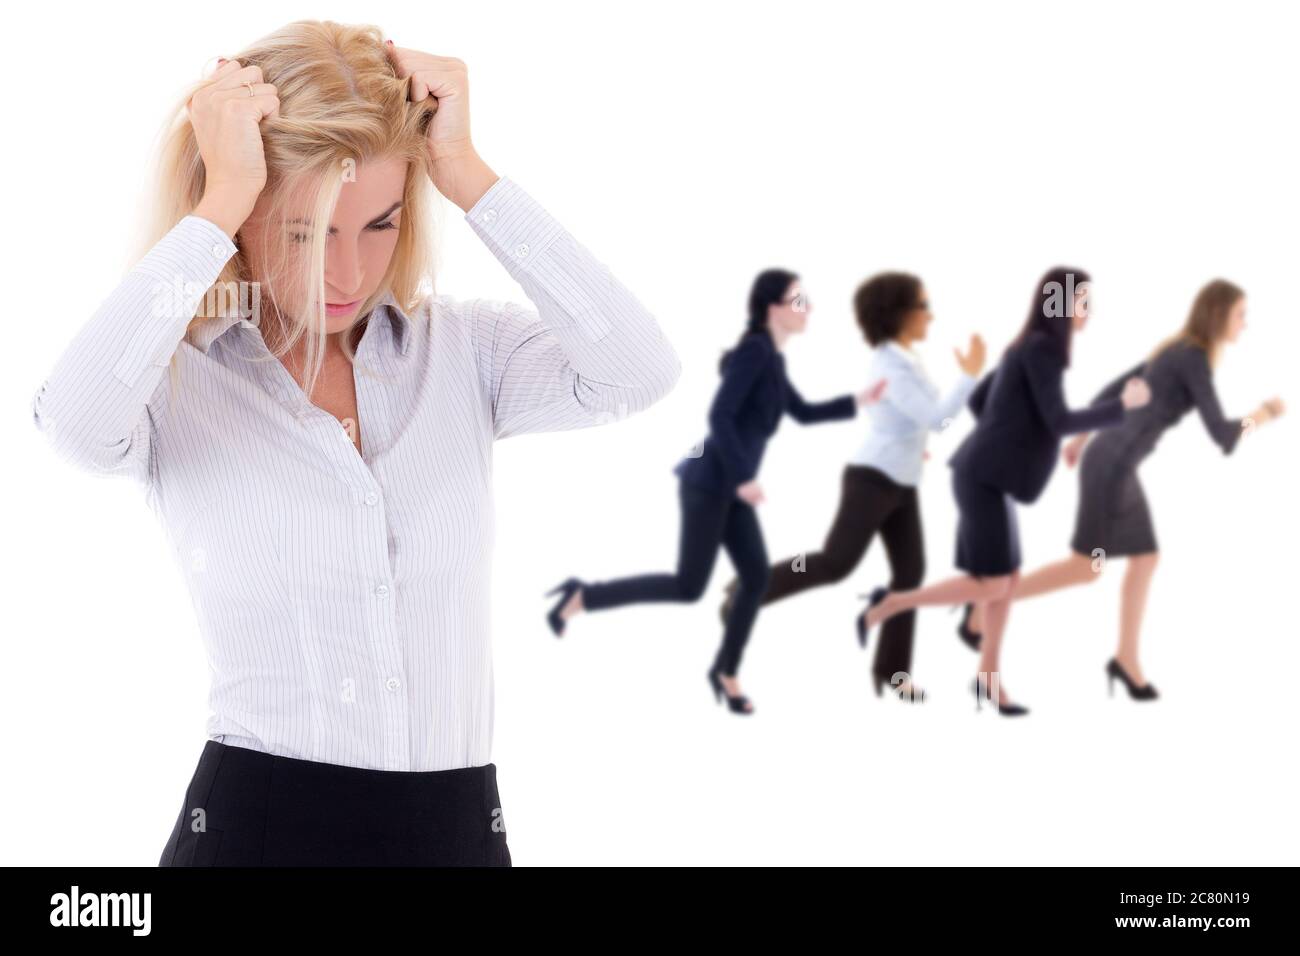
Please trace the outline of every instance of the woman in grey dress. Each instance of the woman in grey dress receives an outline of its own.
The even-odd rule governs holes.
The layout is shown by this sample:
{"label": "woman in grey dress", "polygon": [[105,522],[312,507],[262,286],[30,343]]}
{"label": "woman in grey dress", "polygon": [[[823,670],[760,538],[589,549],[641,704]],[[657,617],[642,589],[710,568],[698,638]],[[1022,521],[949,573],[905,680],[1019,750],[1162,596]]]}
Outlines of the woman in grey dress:
{"label": "woman in grey dress", "polygon": [[[1138,659],[1138,642],[1149,586],[1157,563],[1158,549],[1152,517],[1137,472],[1140,463],[1154,450],[1162,434],[1195,407],[1210,436],[1226,454],[1234,450],[1249,425],[1258,426],[1283,414],[1284,406],[1278,397],[1266,401],[1244,418],[1227,418],[1222,409],[1212,380],[1223,345],[1236,341],[1245,324],[1245,296],[1240,288],[1224,280],[1213,280],[1199,291],[1184,328],[1159,346],[1148,358],[1113,381],[1094,400],[1094,404],[1114,398],[1129,378],[1140,375],[1148,382],[1152,397],[1148,405],[1129,411],[1121,425],[1103,431],[1090,441],[1087,433],[1076,436],[1062,448],[1066,463],[1073,466],[1081,457],[1080,478],[1081,489],[1070,556],[1023,576],[1012,589],[1013,601],[1096,580],[1109,558],[1128,558],[1122,593],[1121,624],[1118,651],[1105,668],[1111,684],[1119,679],[1134,700],[1155,700],[1156,688],[1144,678]],[[979,632],[978,609],[971,616],[970,629]]]}

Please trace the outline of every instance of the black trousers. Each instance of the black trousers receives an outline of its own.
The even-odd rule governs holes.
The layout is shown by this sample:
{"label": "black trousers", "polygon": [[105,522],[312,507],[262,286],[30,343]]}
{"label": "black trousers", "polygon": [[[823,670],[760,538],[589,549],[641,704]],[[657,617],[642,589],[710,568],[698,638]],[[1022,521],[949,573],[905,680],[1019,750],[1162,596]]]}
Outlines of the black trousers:
{"label": "black trousers", "polygon": [[768,580],[768,557],[755,509],[734,495],[711,491],[679,481],[681,524],[676,572],[649,574],[590,584],[583,587],[583,605],[586,610],[601,610],[634,603],[657,602],[694,602],[704,595],[720,547],[725,548],[739,577],[739,587],[713,666],[726,676],[736,675]]}
{"label": "black trousers", "polygon": [[511,866],[496,781],[496,765],[439,771],[384,771],[331,764],[269,754],[207,739],[172,833],[160,857],[159,866]]}
{"label": "black trousers", "polygon": [[[799,592],[844,580],[858,565],[878,532],[884,544],[891,571],[890,587],[894,590],[915,588],[923,582],[925,568],[924,545],[917,489],[898,484],[878,469],[850,464],[843,470],[841,494],[836,515],[821,551],[792,557],[771,567],[770,582],[761,603],[765,605]],[[899,672],[910,674],[915,626],[915,610],[892,616],[882,627],[872,668],[873,676],[888,681]]]}

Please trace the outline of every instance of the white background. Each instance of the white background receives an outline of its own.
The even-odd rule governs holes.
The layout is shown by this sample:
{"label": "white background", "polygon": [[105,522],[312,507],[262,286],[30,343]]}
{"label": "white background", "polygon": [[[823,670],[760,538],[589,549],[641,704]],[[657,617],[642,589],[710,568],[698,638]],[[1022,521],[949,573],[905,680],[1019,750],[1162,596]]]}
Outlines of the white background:
{"label": "white background", "polygon": [[[1296,421],[1268,426],[1225,459],[1191,415],[1142,469],[1164,552],[1148,615],[1143,660],[1163,699],[1150,706],[1106,697],[1102,669],[1115,644],[1119,577],[1014,608],[1005,656],[1006,686],[1034,712],[1018,722],[975,712],[966,687],[976,659],[954,637],[955,614],[929,609],[919,619],[915,673],[932,698],[919,708],[869,696],[868,661],[851,636],[857,596],[887,577],[878,544],[847,583],[777,604],[760,617],[740,676],[758,711],[746,720],[715,706],[704,678],[720,634],[715,607],[731,571],[724,555],[700,604],[641,606],[580,618],[560,642],[545,628],[543,591],[570,574],[594,578],[672,568],[679,529],[673,463],[704,434],[719,352],[738,336],[752,276],[772,264],[799,270],[814,303],[810,331],[787,350],[790,374],[809,399],[862,388],[870,355],[851,319],[850,294],[862,278],[887,267],[921,274],[938,317],[924,355],[936,380],[952,381],[951,346],[980,330],[997,354],[1021,322],[1037,275],[1061,261],[1093,272],[1093,322],[1077,343],[1067,391],[1079,403],[1180,325],[1197,288],[1220,274],[1249,291],[1248,329],[1217,375],[1226,410],[1241,415],[1274,393],[1295,405],[1297,194],[1295,17],[1278,4],[873,4],[280,3],[12,9],[3,162],[5,283],[13,332],[3,358],[5,678],[0,848],[5,863],[155,865],[203,743],[207,668],[183,581],[137,487],[68,470],[31,425],[30,400],[60,351],[126,269],[153,136],[176,94],[208,61],[301,16],[379,23],[398,44],[463,58],[470,66],[475,140],[487,162],[528,189],[655,311],[686,365],[679,387],[654,409],[614,426],[504,441],[497,450],[496,765],[516,864],[1296,864],[1295,811]],[[766,454],[762,519],[772,559],[818,547],[834,510],[842,464],[862,438],[863,420],[802,430],[788,418]],[[464,297],[523,295],[450,207],[438,291]],[[1076,476],[1062,467],[1041,502],[1020,514],[1027,568],[1066,554],[1076,496]],[[934,440],[922,499],[931,578],[951,572],[955,518],[944,460],[970,424]]]}

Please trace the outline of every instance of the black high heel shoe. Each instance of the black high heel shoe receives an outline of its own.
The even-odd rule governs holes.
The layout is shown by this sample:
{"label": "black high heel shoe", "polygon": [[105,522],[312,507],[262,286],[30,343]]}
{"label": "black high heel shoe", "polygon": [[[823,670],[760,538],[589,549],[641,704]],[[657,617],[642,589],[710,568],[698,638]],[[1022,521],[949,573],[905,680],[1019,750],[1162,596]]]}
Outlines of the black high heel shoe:
{"label": "black high heel shoe", "polygon": [[710,669],[707,674],[709,682],[719,703],[725,698],[728,708],[731,712],[743,715],[749,715],[753,713],[753,706],[747,697],[742,695],[734,697],[726,693],[720,674],[716,669]]}
{"label": "black high heel shoe", "polygon": [[973,651],[979,651],[982,636],[982,632],[976,631],[970,628],[969,623],[974,607],[974,603],[967,603],[961,620],[958,625],[957,632],[961,640]]}
{"label": "black high heel shoe", "polygon": [[583,582],[576,578],[569,578],[548,592],[543,596],[561,595],[560,599],[547,614],[547,622],[557,638],[562,637],[565,627],[565,621],[561,615],[561,611],[567,604],[575,592],[582,588]]}
{"label": "black high heel shoe", "polygon": [[1113,698],[1114,683],[1118,679],[1123,683],[1131,699],[1138,701],[1156,700],[1159,696],[1154,684],[1137,685],[1116,658],[1111,658],[1106,665],[1106,673],[1109,679],[1108,683],[1109,693]]}
{"label": "black high heel shoe", "polygon": [[877,587],[869,596],[866,608],[855,616],[855,625],[858,642],[861,648],[866,649],[869,629],[866,624],[865,613],[878,604],[888,595],[888,589],[884,587]]}
{"label": "black high heel shoe", "polygon": [[[924,690],[916,687],[909,682],[907,690],[898,690],[896,696],[909,703],[923,703],[927,697]],[[873,680],[876,696],[881,697],[886,687],[893,689],[894,685],[890,679],[873,675]]]}
{"label": "black high heel shoe", "polygon": [[[1028,709],[1018,704],[1002,704],[999,698],[997,705],[998,713],[1002,716],[1023,716],[1029,713]],[[989,699],[987,687],[985,687],[983,695],[981,694],[980,679],[978,675],[973,682],[972,687],[976,699],[977,711],[981,709],[981,699]]]}

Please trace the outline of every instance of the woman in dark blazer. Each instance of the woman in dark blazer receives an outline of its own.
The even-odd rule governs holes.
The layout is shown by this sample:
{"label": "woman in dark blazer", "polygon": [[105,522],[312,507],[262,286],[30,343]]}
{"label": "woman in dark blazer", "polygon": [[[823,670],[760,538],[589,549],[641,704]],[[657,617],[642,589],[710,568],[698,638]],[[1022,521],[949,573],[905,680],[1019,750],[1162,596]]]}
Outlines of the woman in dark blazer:
{"label": "woman in dark blazer", "polygon": [[720,546],[726,549],[741,580],[736,599],[708,679],[719,701],[725,696],[731,712],[751,714],[753,704],[741,694],[736,675],[768,578],[768,558],[755,508],[764,498],[756,477],[768,441],[786,412],[802,424],[853,418],[858,407],[879,398],[881,386],[821,403],[807,403],[787,379],[782,349],[789,337],[805,330],[811,308],[796,274],[783,270],[769,270],[756,277],[749,298],[749,322],[737,345],[721,359],[722,381],[709,412],[710,432],[698,450],[678,463],[681,530],[676,571],[591,583],[571,577],[549,593],[561,595],[547,617],[555,636],[563,636],[566,621],[577,613],[645,602],[693,602],[703,596]]}
{"label": "woman in dark blazer", "polygon": [[[1133,700],[1149,701],[1159,697],[1154,685],[1144,678],[1138,658],[1138,643],[1149,587],[1159,556],[1154,526],[1137,467],[1153,452],[1163,433],[1195,408],[1213,442],[1226,454],[1234,452],[1249,424],[1257,427],[1281,415],[1285,409],[1280,398],[1268,399],[1242,419],[1225,416],[1213,382],[1214,369],[1225,344],[1235,342],[1245,325],[1245,293],[1233,283],[1216,279],[1200,289],[1183,329],[1160,345],[1150,356],[1105,387],[1093,401],[1094,407],[1116,398],[1129,378],[1141,374],[1151,388],[1152,400],[1146,407],[1126,417],[1121,426],[1104,431],[1091,441],[1089,433],[1080,433],[1065,445],[1063,458],[1071,466],[1081,459],[1079,499],[1070,555],[1021,577],[1010,594],[1014,601],[1097,580],[1111,559],[1127,559],[1121,594],[1120,633],[1116,655],[1105,666],[1110,685],[1120,680]],[[978,633],[981,622],[972,614],[973,629]]]}
{"label": "woman in dark blazer", "polygon": [[1150,392],[1140,377],[1126,381],[1120,395],[1085,409],[1071,410],[1064,399],[1063,378],[1069,363],[1072,334],[1086,325],[1089,276],[1080,270],[1059,268],[1046,273],[1036,289],[1028,319],[1018,337],[1007,348],[997,368],[983,379],[968,401],[977,423],[950,461],[959,516],[955,564],[968,574],[907,592],[877,588],[857,623],[860,636],[895,614],[922,606],[973,602],[980,605],[983,628],[980,666],[975,685],[977,707],[982,694],[995,701],[1001,714],[1011,716],[1027,713],[1026,708],[1010,703],[999,676],[999,651],[1010,608],[1010,596],[1021,562],[1015,503],[1032,504],[1042,493],[1052,473],[1062,436],[1117,425],[1127,409],[1146,404]]}

